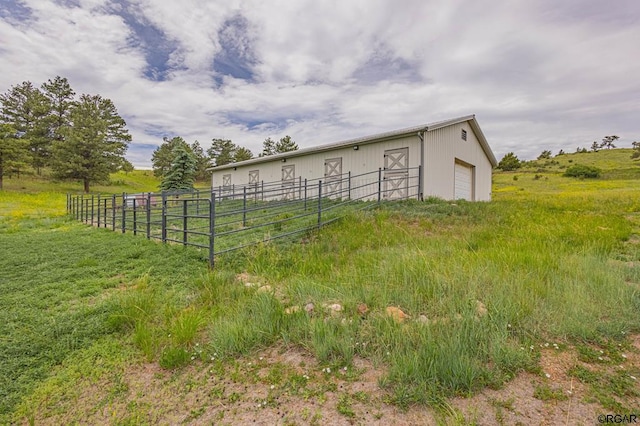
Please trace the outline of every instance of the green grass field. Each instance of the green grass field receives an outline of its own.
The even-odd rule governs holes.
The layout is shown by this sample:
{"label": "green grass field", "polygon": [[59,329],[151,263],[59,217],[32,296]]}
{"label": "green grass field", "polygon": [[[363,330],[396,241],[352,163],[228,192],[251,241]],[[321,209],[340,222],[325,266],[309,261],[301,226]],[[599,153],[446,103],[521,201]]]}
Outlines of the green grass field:
{"label": "green grass field", "polygon": [[[141,406],[141,396],[129,393],[125,378],[129,367],[149,362],[178,375],[182,368],[200,363],[224,374],[239,374],[235,359],[275,345],[295,347],[312,356],[323,370],[354,372],[355,359],[366,359],[384,371],[379,392],[390,402],[404,409],[419,403],[442,408],[450,397],[472,395],[487,387],[499,388],[522,371],[540,373],[540,345],[546,341],[579,351],[597,367],[599,361],[588,352],[600,347],[610,360],[619,360],[630,347],[629,338],[640,332],[640,163],[629,160],[630,149],[584,154],[570,154],[529,164],[516,172],[495,172],[493,203],[447,202],[436,200],[389,203],[375,210],[353,213],[322,230],[304,236],[302,244],[289,241],[260,245],[220,258],[215,271],[208,271],[205,251],[154,242],[76,223],[64,216],[66,185],[38,184],[36,180],[6,180],[0,202],[0,423],[33,422],[54,417],[81,423],[123,400],[129,408],[108,421],[112,424],[154,423],[144,414],[152,408],[160,423],[167,408]],[[593,387],[592,396],[604,411],[640,412],[638,386],[625,376],[590,376],[578,368],[574,376]],[[150,191],[155,184],[148,174],[136,172],[114,178],[123,182],[95,190],[112,193]],[[605,171],[602,178],[589,181],[560,176],[569,164],[596,165]],[[367,396],[345,395],[338,403],[337,415],[352,419],[351,403]],[[92,388],[101,394],[99,407],[82,407],[82,390]],[[303,378],[278,372],[277,385],[297,383]],[[301,386],[313,393],[332,388],[327,381]],[[410,317],[400,322],[385,313],[393,305]],[[242,272],[258,285],[245,286],[236,279]],[[555,398],[553,391],[537,390],[538,399]],[[630,366],[627,374],[639,376],[640,367]],[[311,303],[316,307],[309,313],[301,308]],[[341,310],[331,312],[331,304],[340,304]]]}

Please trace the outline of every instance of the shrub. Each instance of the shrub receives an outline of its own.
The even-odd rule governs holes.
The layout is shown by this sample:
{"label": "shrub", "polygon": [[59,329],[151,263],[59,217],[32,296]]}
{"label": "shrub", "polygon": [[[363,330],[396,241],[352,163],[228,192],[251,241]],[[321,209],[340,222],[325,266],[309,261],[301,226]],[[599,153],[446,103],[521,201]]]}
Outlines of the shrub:
{"label": "shrub", "polygon": [[566,169],[566,170],[563,176],[568,177],[591,178],[596,178],[600,177],[602,171],[598,168],[593,166],[589,166],[577,164]]}

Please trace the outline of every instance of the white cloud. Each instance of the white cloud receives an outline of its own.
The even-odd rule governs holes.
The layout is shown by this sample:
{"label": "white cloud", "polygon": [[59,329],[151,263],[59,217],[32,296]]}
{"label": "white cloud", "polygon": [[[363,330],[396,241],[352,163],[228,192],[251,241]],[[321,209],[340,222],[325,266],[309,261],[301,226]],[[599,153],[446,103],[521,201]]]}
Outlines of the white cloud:
{"label": "white cloud", "polygon": [[[544,149],[573,149],[609,134],[620,134],[624,145],[639,139],[640,60],[635,46],[640,36],[640,4],[633,0],[619,0],[609,5],[593,0],[557,3],[550,0],[529,3],[488,0],[459,0],[444,2],[413,0],[400,3],[389,0],[330,1],[240,0],[230,1],[82,0],[79,7],[64,7],[55,2],[25,1],[31,12],[31,20],[0,19],[0,60],[4,65],[0,80],[1,92],[27,79],[37,84],[59,75],[67,77],[77,93],[98,93],[113,100],[140,147],[130,151],[136,165],[150,165],[150,146],[161,144],[163,135],[182,135],[188,142],[198,139],[205,148],[213,137],[226,137],[259,153],[263,138],[290,135],[303,147],[475,113],[497,156],[513,150],[522,158],[532,158]],[[224,47],[218,35],[226,22],[241,16],[246,24],[224,34],[237,34],[237,39],[225,41],[237,50],[251,53],[236,65],[249,69],[254,78],[241,81],[214,71],[214,60]],[[170,46],[155,68],[168,66],[162,82],[147,79],[149,39],[134,43],[146,26],[154,27],[150,37],[161,37],[160,44]],[[142,27],[132,28],[117,12],[127,13]]]}

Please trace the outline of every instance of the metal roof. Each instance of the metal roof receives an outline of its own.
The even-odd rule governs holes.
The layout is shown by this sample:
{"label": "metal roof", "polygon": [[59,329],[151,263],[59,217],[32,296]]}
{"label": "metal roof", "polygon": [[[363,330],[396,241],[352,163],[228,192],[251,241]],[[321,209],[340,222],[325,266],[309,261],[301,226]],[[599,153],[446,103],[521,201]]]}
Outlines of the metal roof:
{"label": "metal roof", "polygon": [[424,131],[426,132],[435,130],[464,122],[469,122],[487,157],[494,167],[497,165],[497,161],[490,147],[475,118],[475,114],[451,119],[397,130],[343,141],[276,154],[267,156],[259,157],[244,161],[217,166],[207,169],[210,171],[223,170],[231,168],[279,160],[283,158],[292,158],[325,151],[351,147],[355,145],[362,145],[374,143]]}

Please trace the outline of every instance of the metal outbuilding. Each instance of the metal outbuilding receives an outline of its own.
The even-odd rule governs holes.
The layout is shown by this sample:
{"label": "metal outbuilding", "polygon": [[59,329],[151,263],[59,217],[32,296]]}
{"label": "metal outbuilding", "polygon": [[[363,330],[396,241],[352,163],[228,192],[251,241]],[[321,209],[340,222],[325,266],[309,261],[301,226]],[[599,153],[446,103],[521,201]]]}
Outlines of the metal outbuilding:
{"label": "metal outbuilding", "polygon": [[327,187],[342,185],[341,176],[363,176],[377,170],[385,184],[384,193],[386,198],[406,198],[406,190],[412,178],[416,183],[416,196],[421,199],[432,196],[448,200],[490,201],[491,197],[491,183],[492,169],[498,163],[474,115],[470,115],[438,122],[284,153],[261,157],[211,168],[213,189],[224,189],[278,182],[284,190],[284,197],[295,197],[295,193],[287,194],[285,189],[302,180],[323,180]]}

